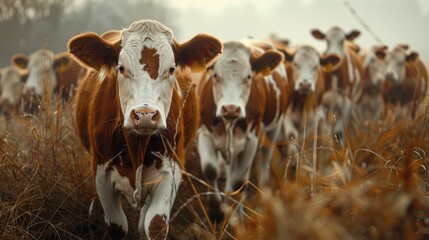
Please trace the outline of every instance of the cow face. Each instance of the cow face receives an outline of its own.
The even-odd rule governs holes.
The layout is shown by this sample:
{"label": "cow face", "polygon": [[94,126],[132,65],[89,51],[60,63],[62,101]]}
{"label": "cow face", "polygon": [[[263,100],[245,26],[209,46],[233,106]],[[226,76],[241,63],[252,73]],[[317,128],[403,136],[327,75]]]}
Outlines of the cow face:
{"label": "cow face", "polygon": [[[157,21],[149,20],[133,22],[129,28],[117,33],[121,37],[115,37],[115,32],[108,32],[101,37],[93,33],[82,34],[72,39],[69,43],[70,52],[74,55],[81,64],[89,66],[99,71],[102,81],[106,80],[110,81],[117,80],[117,92],[124,121],[124,128],[128,129],[137,134],[149,135],[167,127],[167,118],[169,113],[176,79],[175,71],[178,66],[189,67],[193,70],[202,70],[222,51],[222,44],[215,38],[205,35],[199,35],[184,44],[179,44],[174,40],[172,31]],[[111,79],[106,79],[112,72],[116,76]]]}
{"label": "cow face", "polygon": [[0,111],[7,114],[11,112],[12,109],[19,105],[20,100],[21,96],[21,92],[23,85],[22,76],[14,66],[9,66],[0,70],[0,87],[1,91],[0,98]]}
{"label": "cow face", "polygon": [[387,46],[373,46],[367,53],[363,62],[363,68],[366,69],[368,76],[369,79],[371,84],[376,85],[384,81],[386,76],[386,64],[385,59],[387,48]]}
{"label": "cow face", "polygon": [[327,48],[325,52],[326,55],[331,54],[336,54],[340,56],[344,56],[345,55],[345,51],[344,47],[346,41],[352,41],[357,37],[360,35],[360,31],[354,30],[347,34],[341,28],[337,27],[333,27],[325,34],[320,31],[321,30],[315,29],[311,31],[311,32],[314,37],[319,40],[326,40],[327,44]]}
{"label": "cow face", "polygon": [[68,67],[70,60],[68,56],[64,54],[61,54],[55,57],[53,52],[49,50],[45,49],[41,49],[31,54],[29,57],[21,54],[17,54],[12,58],[12,62],[19,68],[28,72],[28,77],[25,84],[23,88],[23,93],[25,97],[33,96],[37,97],[42,95],[45,90],[49,93],[53,92],[57,85],[56,71],[60,71]]}
{"label": "cow face", "polygon": [[167,124],[167,118],[172,100],[173,88],[175,80],[174,74],[176,66],[175,58],[172,46],[173,44],[173,36],[171,30],[167,29],[152,29],[156,26],[149,26],[144,29],[138,29],[136,25],[132,25],[129,29],[123,31],[122,36],[122,49],[119,55],[118,66],[118,84],[119,96],[122,112],[124,116],[124,128],[131,128],[136,132],[140,134],[152,134],[158,129],[166,128]]}
{"label": "cow face", "polygon": [[215,116],[230,119],[245,118],[246,114],[245,110],[248,99],[249,99],[251,87],[251,81],[253,78],[253,74],[250,62],[250,49],[238,42],[228,42],[224,44],[224,50],[223,54],[216,62],[213,68],[212,76],[213,80],[213,96],[217,107]]}
{"label": "cow face", "polygon": [[213,95],[216,106],[216,116],[228,120],[233,120],[246,117],[246,109],[251,91],[253,81],[257,74],[268,74],[283,61],[283,57],[281,53],[274,50],[270,50],[262,53],[257,56],[252,56],[251,49],[240,42],[230,42],[224,43],[224,53],[215,64],[212,71],[213,87]]}
{"label": "cow face", "polygon": [[386,71],[386,80],[387,80],[394,83],[401,83],[405,78],[406,70],[406,66],[407,62],[411,62],[415,60],[418,56],[417,52],[413,52],[409,54],[407,54],[406,50],[401,46],[397,46],[399,47],[396,47],[391,51],[387,53],[386,58],[386,62],[387,66]]}
{"label": "cow face", "polygon": [[315,91],[318,78],[319,71],[322,66],[329,66],[327,65],[335,66],[340,60],[338,56],[333,54],[326,57],[320,57],[318,51],[312,47],[304,45],[300,47],[296,50],[294,54],[286,53],[286,59],[292,62],[291,69],[292,67],[292,76],[294,83],[294,90],[305,94]]}

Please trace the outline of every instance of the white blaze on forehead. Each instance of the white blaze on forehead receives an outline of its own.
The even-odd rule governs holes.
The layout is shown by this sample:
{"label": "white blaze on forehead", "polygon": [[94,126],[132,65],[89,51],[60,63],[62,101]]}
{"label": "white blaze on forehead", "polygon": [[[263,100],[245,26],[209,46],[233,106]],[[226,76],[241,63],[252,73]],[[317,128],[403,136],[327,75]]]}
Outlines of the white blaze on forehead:
{"label": "white blaze on forehead", "polygon": [[334,27],[329,30],[326,34],[327,46],[326,54],[336,54],[340,56],[344,56],[345,53],[344,48],[344,42],[346,39],[346,34],[340,28],[336,27]]}
{"label": "white blaze on forehead", "polygon": [[384,80],[386,69],[386,65],[384,60],[379,59],[376,55],[375,51],[379,48],[378,46],[374,46],[369,49],[365,55],[365,58],[363,62],[363,69],[367,71],[369,75],[369,79],[373,84],[377,84],[379,82]]}
{"label": "white blaze on forehead", "polygon": [[293,68],[294,68],[293,75],[295,83],[294,84],[294,89],[297,90],[299,89],[299,85],[305,81],[311,84],[311,90],[314,92],[317,78],[317,73],[319,66],[319,54],[316,49],[310,46],[300,46],[296,51],[293,60],[294,63]]}
{"label": "white blaze on forehead", "polygon": [[[166,127],[166,119],[170,108],[175,78],[170,74],[169,69],[175,66],[175,62],[174,53],[172,48],[173,42],[173,34],[171,30],[156,21],[150,20],[134,22],[129,28],[122,31],[122,49],[119,56],[118,64],[123,66],[127,74],[118,73],[119,96],[121,105],[121,109],[125,119],[124,124],[126,128],[132,126],[130,115],[131,111],[137,109],[144,107],[149,107],[160,112],[160,122],[158,127],[162,128]],[[151,57],[157,54],[158,66],[159,66],[155,73],[148,71],[148,67],[145,63],[145,59],[142,59],[142,51],[149,51]]]}
{"label": "white blaze on forehead", "polygon": [[41,95],[43,87],[45,87],[48,89],[54,89],[56,82],[56,77],[55,72],[53,68],[54,60],[54,53],[51,51],[46,49],[42,49],[33,53],[29,56],[29,60],[27,68],[28,68],[28,77],[23,89],[34,89],[37,95]]}
{"label": "white blaze on forehead", "polygon": [[220,116],[222,107],[226,105],[234,105],[239,106],[241,110],[240,117],[245,117],[245,107],[250,95],[251,81],[248,80],[248,76],[252,76],[252,71],[250,63],[250,50],[241,43],[237,42],[228,42],[224,44],[223,53],[214,66],[214,72],[217,76],[213,88],[214,99],[217,106],[216,116]]}
{"label": "white blaze on forehead", "polygon": [[405,71],[406,55],[406,51],[400,47],[396,47],[391,51],[387,53],[386,58],[386,62],[387,66],[386,73],[392,75],[394,80],[397,81],[401,81],[404,77],[405,79]]}

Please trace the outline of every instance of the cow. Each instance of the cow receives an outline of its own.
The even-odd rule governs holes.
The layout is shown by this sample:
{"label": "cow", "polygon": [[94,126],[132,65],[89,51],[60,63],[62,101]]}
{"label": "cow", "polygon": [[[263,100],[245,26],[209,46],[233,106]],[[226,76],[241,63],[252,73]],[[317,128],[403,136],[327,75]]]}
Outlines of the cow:
{"label": "cow", "polygon": [[393,108],[394,113],[396,118],[399,117],[399,112],[404,108],[409,111],[408,113],[413,119],[416,115],[416,111],[419,103],[422,101],[426,94],[428,82],[428,74],[424,65],[418,56],[418,52],[408,52],[408,45],[398,45],[388,52],[385,58],[386,64],[386,79],[382,87],[382,95],[385,105],[384,115],[387,115],[389,108]]}
{"label": "cow", "polygon": [[345,127],[349,127],[350,117],[358,105],[362,95],[364,82],[363,84],[362,74],[363,70],[355,50],[345,45],[345,41],[352,41],[357,38],[361,33],[357,30],[353,30],[349,33],[345,33],[340,27],[331,27],[326,34],[317,29],[311,30],[311,34],[318,40],[325,40],[327,44],[327,47],[324,53],[325,57],[334,54],[338,55],[340,58],[340,62],[333,68],[329,70],[325,76],[325,80],[327,91],[322,100],[324,106],[326,106],[333,112],[337,119],[334,128],[333,133],[337,139],[339,139],[342,144],[344,144],[343,132]]}
{"label": "cow", "polygon": [[[286,60],[289,62],[287,70],[288,80],[293,87],[289,88],[290,101],[284,120],[282,130],[283,141],[290,141],[299,142],[304,138],[305,127],[313,128],[317,119],[315,114],[321,103],[324,94],[326,90],[325,85],[324,72],[328,66],[335,66],[340,61],[340,57],[334,54],[327,56],[329,57],[320,56],[319,52],[313,47],[309,45],[301,45],[295,49],[294,53],[284,52]],[[298,148],[296,144],[291,143],[282,148],[281,154],[283,159],[287,157],[293,156],[299,152]],[[290,166],[293,168],[295,162]]]}
{"label": "cow", "polygon": [[355,50],[348,45],[352,44],[344,44],[347,42],[351,42],[359,36],[360,32],[357,30],[353,30],[347,34],[339,27],[332,27],[326,34],[317,29],[313,29],[311,32],[314,37],[319,40],[325,40],[327,44],[327,48],[324,53],[325,57],[331,54],[337,54],[340,58],[340,64],[338,64],[336,68],[331,70],[332,74],[330,76],[331,79],[327,79],[327,86],[330,90],[333,80],[336,79],[339,89],[349,96],[350,96],[353,102],[358,102],[362,94],[363,89],[362,74],[363,70]]}
{"label": "cow", "polygon": [[[224,51],[222,55],[215,63],[203,76],[204,81],[200,89],[200,107],[201,123],[197,138],[197,147],[200,158],[202,172],[208,182],[218,194],[209,198],[209,212],[211,220],[220,221],[224,218],[220,206],[222,199],[219,193],[218,181],[223,171],[225,171],[225,192],[239,191],[249,179],[253,162],[257,159],[257,169],[259,169],[259,184],[263,186],[268,183],[269,175],[269,166],[274,143],[279,134],[283,116],[286,108],[287,94],[284,90],[286,82],[286,73],[282,64],[283,56],[280,52],[272,49],[266,51],[237,41],[224,42]],[[256,157],[259,148],[262,156]]]}
{"label": "cow", "polygon": [[28,56],[21,54],[15,54],[12,58],[12,62],[15,66],[23,71],[27,72],[28,76],[22,90],[22,96],[26,102],[25,107],[25,112],[34,113],[39,104],[39,99],[46,94],[50,96],[53,93],[57,93],[63,99],[68,100],[73,94],[78,81],[83,74],[83,69],[78,63],[71,59],[68,53],[63,52],[55,55],[51,50],[43,48],[36,51]]}
{"label": "cow", "polygon": [[96,190],[103,209],[107,233],[111,239],[120,239],[125,237],[128,231],[127,219],[120,202],[120,194],[124,195],[130,204],[140,211],[138,231],[142,238],[145,234],[148,239],[166,239],[168,234],[170,214],[180,183],[183,169],[185,165],[184,152],[185,147],[195,135],[198,124],[198,104],[189,71],[203,71],[222,51],[222,43],[216,38],[202,33],[183,43],[178,43],[175,39],[172,30],[156,20],[140,20],[132,23],[129,27],[118,32],[119,36],[102,37],[95,33],[90,32],[75,36],[68,43],[69,52],[79,63],[91,69],[79,85],[76,96],[75,123],[77,134],[84,148],[89,152],[92,171],[94,172]]}
{"label": "cow", "polygon": [[364,51],[360,56],[360,60],[362,64],[363,70],[364,87],[361,101],[360,102],[360,112],[363,119],[365,121],[379,120],[381,118],[384,104],[381,92],[381,88],[385,80],[386,70],[386,65],[385,58],[387,51],[388,47],[384,45],[375,45],[370,48]]}
{"label": "cow", "polygon": [[21,104],[21,92],[27,76],[19,71],[15,66],[11,65],[4,68],[0,69],[0,113],[7,116],[11,115],[11,114],[19,112],[19,108]]}

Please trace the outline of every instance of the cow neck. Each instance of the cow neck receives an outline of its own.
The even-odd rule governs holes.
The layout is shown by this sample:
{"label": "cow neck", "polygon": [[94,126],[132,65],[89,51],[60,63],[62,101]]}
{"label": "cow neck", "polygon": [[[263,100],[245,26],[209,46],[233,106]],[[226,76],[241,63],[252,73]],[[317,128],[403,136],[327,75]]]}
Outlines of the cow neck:
{"label": "cow neck", "polygon": [[216,109],[216,105],[214,101],[213,90],[213,77],[211,76],[208,80],[204,82],[199,95],[199,100],[201,108],[200,107],[201,124],[205,125],[209,130],[213,131],[212,126],[216,124],[213,123],[218,120],[215,113]]}
{"label": "cow neck", "polygon": [[263,115],[265,110],[264,108],[266,101],[266,96],[265,94],[266,90],[263,77],[259,78],[256,77],[252,79],[251,92],[248,101],[246,105],[246,123],[247,127],[252,124],[251,128],[252,132],[255,128],[257,132],[259,130],[260,124],[256,124],[262,122]]}

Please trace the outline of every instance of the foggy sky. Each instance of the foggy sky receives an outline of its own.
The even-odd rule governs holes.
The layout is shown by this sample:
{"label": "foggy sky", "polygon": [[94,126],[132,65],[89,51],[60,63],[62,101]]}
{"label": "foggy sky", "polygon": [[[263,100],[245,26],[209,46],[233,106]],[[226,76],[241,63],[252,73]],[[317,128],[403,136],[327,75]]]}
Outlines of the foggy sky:
{"label": "foggy sky", "polygon": [[[218,37],[223,41],[242,39],[248,36],[259,38],[264,38],[273,32],[282,37],[289,38],[292,44],[310,44],[321,50],[325,49],[325,44],[314,39],[310,33],[310,29],[315,28],[326,31],[334,25],[339,26],[348,32],[353,29],[361,30],[361,36],[355,40],[363,49],[378,43],[350,12],[342,0],[210,0],[167,0],[171,7],[175,8],[177,19],[173,19],[177,29],[173,29],[178,40],[185,41],[200,32],[210,33]],[[393,46],[399,43],[408,43],[411,49],[417,51],[425,63],[429,65],[429,0],[348,0],[359,15],[381,40],[386,45]]]}

